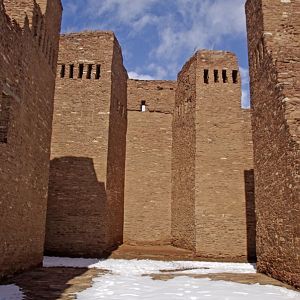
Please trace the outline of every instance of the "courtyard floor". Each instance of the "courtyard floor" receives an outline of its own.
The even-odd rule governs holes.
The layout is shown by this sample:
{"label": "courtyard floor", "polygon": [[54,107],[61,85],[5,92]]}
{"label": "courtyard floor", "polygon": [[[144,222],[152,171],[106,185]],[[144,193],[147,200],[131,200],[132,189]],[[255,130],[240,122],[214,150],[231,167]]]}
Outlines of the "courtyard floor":
{"label": "courtyard floor", "polygon": [[19,300],[23,299],[44,300],[52,300],[57,299],[66,300],[77,299],[81,300],[100,299],[116,299],[120,300],[143,299],[174,300],[179,299],[198,300],[202,299],[221,300],[249,299],[268,300],[300,299],[300,293],[281,283],[266,276],[256,273],[254,265],[239,263],[223,263],[188,261],[127,260],[121,259],[109,259],[105,260],[58,258],[44,257],[44,268],[37,268],[31,271],[18,275],[4,285],[0,285],[0,300]]}

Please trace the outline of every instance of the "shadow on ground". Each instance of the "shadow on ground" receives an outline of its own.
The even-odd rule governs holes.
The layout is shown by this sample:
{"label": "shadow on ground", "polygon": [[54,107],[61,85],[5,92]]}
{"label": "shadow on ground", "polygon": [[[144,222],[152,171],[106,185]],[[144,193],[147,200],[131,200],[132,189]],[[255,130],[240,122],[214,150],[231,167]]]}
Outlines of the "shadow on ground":
{"label": "shadow on ground", "polygon": [[107,273],[107,271],[94,269],[78,268],[37,268],[16,276],[12,280],[8,280],[7,284],[16,284],[21,289],[25,296],[25,300],[71,300],[76,299],[76,293],[83,291],[91,286],[93,278]]}

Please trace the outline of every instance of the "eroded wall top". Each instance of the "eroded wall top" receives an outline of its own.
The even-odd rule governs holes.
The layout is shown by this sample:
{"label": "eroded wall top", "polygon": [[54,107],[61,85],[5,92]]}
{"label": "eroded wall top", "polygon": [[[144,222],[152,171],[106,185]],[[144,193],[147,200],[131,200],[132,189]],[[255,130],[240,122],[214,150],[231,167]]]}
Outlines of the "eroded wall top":
{"label": "eroded wall top", "polygon": [[139,111],[142,109],[141,106],[144,105],[146,110],[152,112],[159,112],[172,113],[173,111],[175,100],[175,92],[177,84],[176,81],[150,80],[136,80],[132,79],[128,81],[128,110],[132,110]]}

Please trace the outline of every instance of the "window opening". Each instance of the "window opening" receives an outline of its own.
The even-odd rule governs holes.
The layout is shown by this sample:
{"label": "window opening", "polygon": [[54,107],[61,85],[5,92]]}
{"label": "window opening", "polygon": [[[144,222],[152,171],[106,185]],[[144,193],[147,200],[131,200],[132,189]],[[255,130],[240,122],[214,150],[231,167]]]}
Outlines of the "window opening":
{"label": "window opening", "polygon": [[236,84],[238,83],[238,71],[237,70],[233,70],[232,73],[233,83]]}
{"label": "window opening", "polygon": [[209,71],[210,70],[206,69],[204,71],[204,83],[207,84],[209,83]]}
{"label": "window opening", "polygon": [[88,65],[87,75],[87,79],[91,79],[92,75],[93,65],[91,64]]}
{"label": "window opening", "polygon": [[60,77],[63,78],[65,77],[65,64],[62,64],[61,67]]}
{"label": "window opening", "polygon": [[214,82],[217,83],[219,82],[219,77],[218,70],[214,70]]}
{"label": "window opening", "polygon": [[96,66],[96,70],[95,79],[100,79],[100,76],[101,68],[99,64],[97,65]]}
{"label": "window opening", "polygon": [[83,75],[84,68],[84,64],[79,64],[78,78],[82,79]]}
{"label": "window opening", "polygon": [[227,83],[228,82],[227,71],[226,70],[222,70],[222,73],[223,83]]}
{"label": "window opening", "polygon": [[74,64],[71,64],[69,67],[69,78],[73,78],[74,76]]}
{"label": "window opening", "polygon": [[9,125],[10,117],[10,97],[7,96],[2,93],[0,100],[0,143],[7,143],[7,138]]}
{"label": "window opening", "polygon": [[141,101],[141,112],[146,112],[146,101]]}

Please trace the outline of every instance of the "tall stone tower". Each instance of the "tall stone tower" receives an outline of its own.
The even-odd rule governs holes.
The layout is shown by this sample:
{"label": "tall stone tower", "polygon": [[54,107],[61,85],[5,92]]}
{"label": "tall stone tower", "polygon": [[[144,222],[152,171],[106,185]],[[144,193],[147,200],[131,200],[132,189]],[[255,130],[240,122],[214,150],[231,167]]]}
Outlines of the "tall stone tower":
{"label": "tall stone tower", "polygon": [[172,225],[173,243],[177,246],[193,250],[202,258],[225,260],[245,260],[255,258],[255,221],[253,204],[252,145],[251,141],[250,112],[241,108],[241,81],[236,57],[232,53],[219,51],[199,51],[187,63],[179,74],[173,122],[172,193]]}
{"label": "tall stone tower", "polygon": [[299,43],[300,25],[300,0],[248,0],[246,4],[251,87],[252,119],[254,150],[254,164],[255,174],[257,225],[258,270],[281,280],[300,287],[300,206],[299,198],[300,176],[300,95],[299,91],[300,79]]}
{"label": "tall stone tower", "polygon": [[127,72],[123,66],[121,49],[117,40],[112,32],[84,32],[82,33],[65,35],[61,37],[54,112],[49,188],[46,235],[46,252],[59,255],[101,256],[123,242],[123,225],[125,162],[127,119]]}
{"label": "tall stone tower", "polygon": [[60,0],[38,1],[43,7],[38,6],[36,2],[32,0],[15,1],[11,0],[0,0],[0,144],[0,259],[0,278],[40,264],[43,258],[48,184],[49,165],[54,91],[62,8]]}

